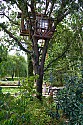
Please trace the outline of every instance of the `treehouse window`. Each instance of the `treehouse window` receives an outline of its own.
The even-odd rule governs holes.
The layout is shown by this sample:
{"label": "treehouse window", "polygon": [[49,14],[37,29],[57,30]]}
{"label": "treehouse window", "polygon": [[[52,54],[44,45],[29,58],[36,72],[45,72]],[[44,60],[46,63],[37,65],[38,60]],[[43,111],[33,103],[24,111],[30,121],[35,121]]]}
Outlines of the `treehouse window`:
{"label": "treehouse window", "polygon": [[24,21],[24,30],[28,30],[28,25],[26,21]]}
{"label": "treehouse window", "polygon": [[48,19],[48,17],[41,15],[37,15],[36,20],[35,31],[34,36],[38,38],[39,39],[48,39],[52,37],[54,31],[52,30],[53,28],[53,24],[54,26],[53,21],[52,19]]}
{"label": "treehouse window", "polygon": [[45,19],[42,20],[41,18],[40,23],[40,28],[43,29],[48,29],[48,20],[43,20]]}
{"label": "treehouse window", "polygon": [[29,35],[28,22],[23,19],[25,18],[21,18],[21,26],[20,35],[25,36]]}
{"label": "treehouse window", "polygon": [[28,20],[24,18],[24,14],[19,12],[17,18],[21,18],[21,22],[20,33],[21,36],[29,36],[30,34],[29,21]]}

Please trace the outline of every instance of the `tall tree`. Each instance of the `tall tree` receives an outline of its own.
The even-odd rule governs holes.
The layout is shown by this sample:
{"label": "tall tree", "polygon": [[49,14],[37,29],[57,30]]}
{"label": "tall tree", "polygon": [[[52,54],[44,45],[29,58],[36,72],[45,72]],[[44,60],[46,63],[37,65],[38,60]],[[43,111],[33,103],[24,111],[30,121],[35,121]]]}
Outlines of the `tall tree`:
{"label": "tall tree", "polygon": [[[41,101],[42,91],[42,87],[44,71],[44,66],[46,55],[49,45],[49,44],[52,44],[52,42],[50,43],[50,41],[51,37],[45,38],[47,32],[41,37],[38,38],[37,35],[37,33],[35,37],[36,29],[37,27],[34,26],[38,26],[38,21],[37,16],[39,16],[41,17],[40,21],[42,21],[43,20],[44,22],[46,21],[45,17],[44,20],[42,18],[42,16],[44,17],[44,15],[49,20],[54,17],[54,21],[53,25],[50,24],[48,25],[51,25],[49,30],[48,28],[49,26],[47,28],[48,33],[52,33],[51,36],[53,35],[54,29],[56,32],[56,28],[63,19],[69,14],[75,13],[77,11],[81,12],[80,11],[80,7],[82,10],[82,0],[46,0],[10,0],[6,0],[5,5],[2,1],[1,11],[2,10],[4,11],[0,14],[5,16],[9,19],[10,23],[10,30],[8,30],[8,28],[6,24],[2,23],[0,23],[0,25],[4,31],[5,32],[14,40],[15,40],[18,45],[19,45],[21,49],[30,54],[33,61],[34,73],[39,75],[39,77],[36,82],[37,88],[37,96]],[[13,7],[15,7],[17,6],[21,12],[22,22],[22,24],[25,18],[26,23],[28,18],[28,26],[29,36],[30,41],[27,42],[24,37],[25,44],[26,42],[27,44],[27,50],[22,44],[22,39],[18,37],[17,36],[16,32],[15,31],[15,27],[12,31],[12,27],[14,27],[17,25],[19,25],[19,22],[14,13],[14,11]],[[51,61],[51,63],[55,61],[59,58],[61,58],[66,52],[69,46],[67,46],[63,53],[57,57],[57,59],[53,59],[53,61]],[[39,46],[40,46],[39,41],[39,39],[43,39],[44,41],[42,49],[42,52],[41,50]],[[12,15],[13,16],[15,16],[14,20],[11,19]],[[9,10],[13,10],[13,15],[11,13]],[[42,22],[41,26],[43,29],[43,22]],[[50,66],[49,63],[47,68]],[[9,5],[11,4],[12,6]],[[8,11],[8,16],[7,14]],[[17,13],[16,11],[15,13]],[[25,28],[24,26],[23,28]],[[43,33],[43,30],[42,31]]]}
{"label": "tall tree", "polygon": [[0,64],[0,77],[3,77],[1,78],[9,76],[12,77],[13,80],[13,77],[19,77],[17,78],[22,77],[26,77],[27,75],[27,64],[24,58],[25,57],[15,55],[11,56],[12,55],[7,55],[6,61],[3,60]]}
{"label": "tall tree", "polygon": [[[5,70],[6,72],[5,68],[6,68],[5,64],[7,60],[8,51],[6,50],[8,50],[6,46],[4,46],[1,42],[0,45],[0,77],[3,76],[5,76],[6,73]],[[3,69],[3,67],[4,67],[4,68]]]}
{"label": "tall tree", "polygon": [[13,78],[14,76],[17,77],[26,77],[27,73],[27,65],[25,64],[27,64],[24,58],[25,57],[23,57],[19,55],[12,55],[14,56],[9,55],[7,59],[7,74],[11,76],[11,74]]}
{"label": "tall tree", "polygon": [[[81,24],[82,24],[81,20],[79,18],[78,19],[76,14],[76,17],[74,13],[73,18],[74,21],[73,22],[69,21],[69,25],[67,21],[66,23],[67,27],[66,28],[65,23],[63,24],[59,24],[61,25],[57,26],[57,32],[54,36],[53,41],[54,41],[52,45],[50,45],[50,46],[47,53],[47,58],[45,62],[45,68],[46,66],[45,70],[48,69],[45,73],[45,80],[49,81],[51,78],[52,77],[51,83],[52,81],[53,85],[60,85],[64,83],[64,77],[65,75],[72,76],[76,75],[80,77],[81,75],[81,69],[82,71],[81,65],[81,61],[83,57],[82,52],[83,52],[82,45],[82,38],[83,40],[82,33],[82,28]],[[69,50],[68,47],[66,53],[62,55],[62,54],[67,46],[69,46]],[[56,58],[59,56],[61,56],[61,58]],[[53,61],[54,58],[54,63]],[[76,23],[77,22],[79,23]],[[47,68],[48,67],[50,68]]]}
{"label": "tall tree", "polygon": [[7,59],[7,53],[8,55],[7,49],[2,43],[0,46],[0,64],[2,61],[6,61]]}

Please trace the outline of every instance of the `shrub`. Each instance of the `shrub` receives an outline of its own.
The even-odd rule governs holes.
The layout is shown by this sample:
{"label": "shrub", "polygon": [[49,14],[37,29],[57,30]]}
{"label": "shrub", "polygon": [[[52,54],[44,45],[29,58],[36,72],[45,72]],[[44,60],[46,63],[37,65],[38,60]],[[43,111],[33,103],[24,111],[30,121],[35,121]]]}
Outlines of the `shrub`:
{"label": "shrub", "polygon": [[58,110],[61,109],[63,110],[63,114],[68,117],[69,121],[69,124],[72,125],[83,125],[83,113],[82,115],[83,111],[82,113],[83,107],[83,85],[82,80],[81,80],[76,77],[72,77],[72,78],[67,79],[65,88],[59,92],[57,96],[58,101],[57,105],[58,103],[59,107]]}
{"label": "shrub", "polygon": [[34,87],[34,82],[33,84],[34,78],[32,77],[28,79],[26,79],[24,80],[22,85],[20,87],[19,85],[20,92],[20,96],[15,97],[10,94],[11,93],[3,94],[1,90],[0,99],[0,125],[59,125],[63,124],[63,120],[64,121],[62,118],[58,119],[55,118],[54,114],[56,114],[55,106],[56,108],[56,106],[54,102],[52,103],[48,103],[48,99],[44,97],[43,98],[42,102],[41,102],[34,96],[33,96],[35,88]]}

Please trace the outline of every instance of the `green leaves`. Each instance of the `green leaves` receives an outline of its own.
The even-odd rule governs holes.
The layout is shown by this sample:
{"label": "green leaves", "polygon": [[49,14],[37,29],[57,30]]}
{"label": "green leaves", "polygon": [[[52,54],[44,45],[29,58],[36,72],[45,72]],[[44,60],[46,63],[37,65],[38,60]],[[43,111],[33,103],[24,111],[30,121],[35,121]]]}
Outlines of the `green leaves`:
{"label": "green leaves", "polygon": [[82,91],[83,93],[83,87],[82,80],[81,80],[76,77],[74,77],[66,79],[66,85],[64,89],[59,92],[57,96],[58,100],[58,102],[60,106],[63,111],[63,114],[67,116],[66,117],[70,118],[69,119],[69,123],[73,125],[77,124],[77,123],[81,125],[82,125],[82,112],[83,104],[82,106],[83,101],[83,97],[81,96],[83,96]]}
{"label": "green leaves", "polygon": [[7,49],[2,43],[0,46],[0,57],[4,59],[1,60],[6,60],[7,58]]}
{"label": "green leaves", "polygon": [[3,77],[7,75],[12,76],[10,77],[14,76],[15,73],[15,76],[19,77],[23,77],[27,76],[27,64],[24,58],[25,57],[19,56],[9,56],[9,55],[5,57],[3,55],[1,59],[3,60],[0,65],[0,77]]}

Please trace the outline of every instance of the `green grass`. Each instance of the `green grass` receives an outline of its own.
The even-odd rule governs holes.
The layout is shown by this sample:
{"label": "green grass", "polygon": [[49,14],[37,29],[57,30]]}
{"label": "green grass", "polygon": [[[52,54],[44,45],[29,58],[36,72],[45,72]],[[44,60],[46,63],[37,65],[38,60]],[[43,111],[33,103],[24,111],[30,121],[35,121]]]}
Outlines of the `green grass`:
{"label": "green grass", "polygon": [[7,93],[14,94],[20,92],[20,89],[18,88],[7,88],[3,87],[2,90],[3,94]]}
{"label": "green grass", "polygon": [[0,81],[0,85],[15,85],[13,84],[18,85],[18,81]]}

